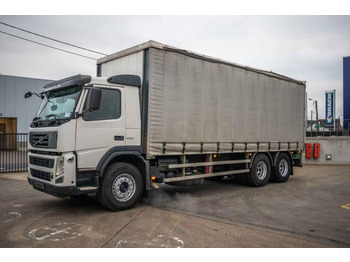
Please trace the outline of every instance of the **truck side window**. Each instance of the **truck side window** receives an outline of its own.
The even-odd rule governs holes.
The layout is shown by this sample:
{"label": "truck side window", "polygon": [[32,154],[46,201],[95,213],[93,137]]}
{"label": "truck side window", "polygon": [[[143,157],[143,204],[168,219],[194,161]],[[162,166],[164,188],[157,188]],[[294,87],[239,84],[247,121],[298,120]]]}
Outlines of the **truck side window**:
{"label": "truck side window", "polygon": [[[121,115],[121,95],[119,90],[106,89],[102,89],[102,93],[100,107],[99,109],[91,112],[86,112],[83,117],[84,120],[87,121],[106,120],[111,119],[118,119]],[[84,111],[87,107],[87,101],[85,101],[84,107]]]}

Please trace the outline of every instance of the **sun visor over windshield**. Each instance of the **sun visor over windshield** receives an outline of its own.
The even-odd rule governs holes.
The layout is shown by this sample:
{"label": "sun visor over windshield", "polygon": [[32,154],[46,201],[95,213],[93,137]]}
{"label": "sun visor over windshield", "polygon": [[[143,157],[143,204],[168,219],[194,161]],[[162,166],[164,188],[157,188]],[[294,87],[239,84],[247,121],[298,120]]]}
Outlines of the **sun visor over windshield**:
{"label": "sun visor over windshield", "polygon": [[79,75],[72,76],[64,79],[52,82],[44,86],[43,90],[39,93],[43,93],[49,91],[56,90],[64,88],[68,86],[78,85],[82,85],[91,82],[91,76],[85,75]]}

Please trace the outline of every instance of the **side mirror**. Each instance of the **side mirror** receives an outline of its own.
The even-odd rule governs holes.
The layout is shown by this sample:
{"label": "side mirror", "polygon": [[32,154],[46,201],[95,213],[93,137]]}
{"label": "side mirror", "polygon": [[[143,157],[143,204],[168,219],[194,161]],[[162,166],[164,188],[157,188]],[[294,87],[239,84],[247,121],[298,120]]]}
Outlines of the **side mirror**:
{"label": "side mirror", "polygon": [[93,88],[90,91],[89,99],[88,104],[88,109],[89,111],[98,110],[100,107],[102,93],[101,89]]}
{"label": "side mirror", "polygon": [[78,114],[75,115],[75,118],[82,116],[83,116],[88,112],[95,111],[93,110],[98,110],[100,107],[102,93],[101,89],[95,88],[91,88],[89,92],[89,94],[87,98],[87,108],[82,111],[82,113]]}
{"label": "side mirror", "polygon": [[31,97],[32,96],[32,92],[27,92],[24,97],[26,99]]}
{"label": "side mirror", "polygon": [[42,99],[46,96],[44,94],[40,94],[40,95],[36,93],[32,92],[27,92],[26,94],[25,92],[24,98],[26,99],[32,97],[33,94],[41,98]]}

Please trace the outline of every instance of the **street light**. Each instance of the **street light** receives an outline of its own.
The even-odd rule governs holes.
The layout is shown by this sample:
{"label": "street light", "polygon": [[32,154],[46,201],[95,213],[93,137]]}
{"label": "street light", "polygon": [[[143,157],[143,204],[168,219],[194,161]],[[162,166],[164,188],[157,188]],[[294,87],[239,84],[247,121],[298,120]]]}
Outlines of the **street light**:
{"label": "street light", "polygon": [[[318,107],[317,100],[315,100],[310,98],[307,100],[313,101],[315,103],[316,113],[316,120],[317,126],[316,124],[316,129],[317,133],[319,131],[319,127],[318,114]],[[312,123],[311,124],[312,126]]]}

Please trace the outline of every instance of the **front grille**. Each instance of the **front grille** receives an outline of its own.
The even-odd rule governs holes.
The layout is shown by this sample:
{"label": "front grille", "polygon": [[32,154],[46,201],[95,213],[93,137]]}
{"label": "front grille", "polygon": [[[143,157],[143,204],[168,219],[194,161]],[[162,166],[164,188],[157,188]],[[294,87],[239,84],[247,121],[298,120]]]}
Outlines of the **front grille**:
{"label": "front grille", "polygon": [[33,134],[31,138],[31,142],[33,143],[33,146],[48,147],[49,141],[49,135],[47,134]]}
{"label": "front grille", "polygon": [[48,132],[44,133],[30,132],[29,137],[29,141],[32,147],[41,148],[49,148],[53,149],[57,147],[57,132]]}
{"label": "front grille", "polygon": [[51,181],[52,177],[51,179],[51,175],[50,173],[37,170],[33,169],[30,169],[31,173],[31,176],[39,179],[47,181]]}
{"label": "front grille", "polygon": [[53,168],[54,166],[54,159],[41,158],[32,156],[30,156],[29,159],[30,164],[33,165],[39,166],[47,168]]}

